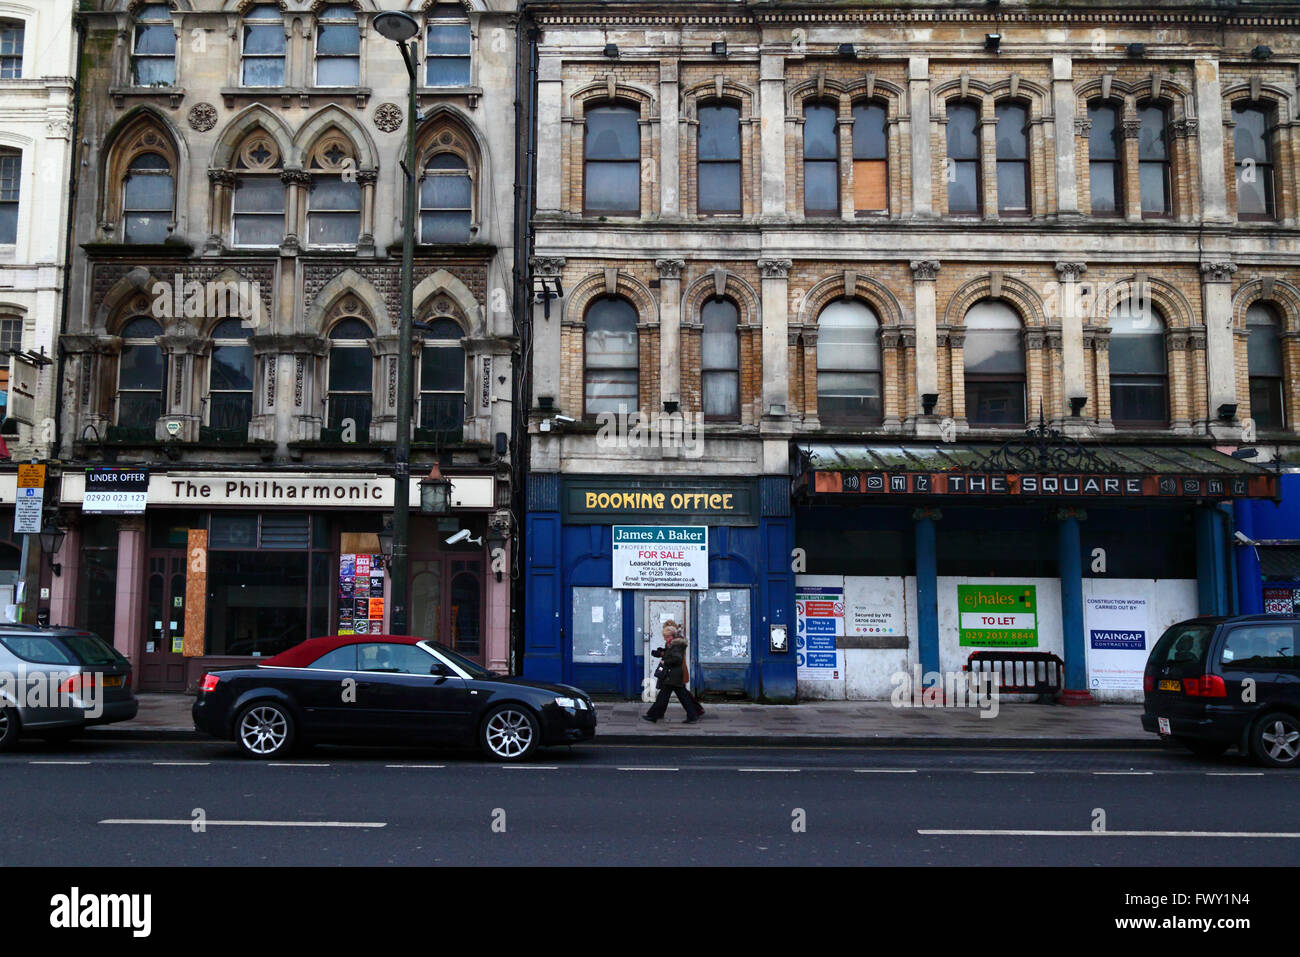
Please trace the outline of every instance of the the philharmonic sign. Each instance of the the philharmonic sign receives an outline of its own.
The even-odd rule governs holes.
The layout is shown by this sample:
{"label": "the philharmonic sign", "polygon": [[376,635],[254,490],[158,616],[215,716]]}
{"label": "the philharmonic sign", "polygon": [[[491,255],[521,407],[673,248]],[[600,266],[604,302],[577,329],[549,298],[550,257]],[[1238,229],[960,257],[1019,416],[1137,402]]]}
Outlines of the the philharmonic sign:
{"label": "the philharmonic sign", "polygon": [[1162,475],[1032,474],[965,472],[909,472],[905,473],[816,471],[812,476],[811,484],[813,493],[842,493],[891,495],[1062,496],[1199,497],[1214,498],[1273,497],[1276,489],[1275,477],[1266,475],[1218,477],[1186,475]]}

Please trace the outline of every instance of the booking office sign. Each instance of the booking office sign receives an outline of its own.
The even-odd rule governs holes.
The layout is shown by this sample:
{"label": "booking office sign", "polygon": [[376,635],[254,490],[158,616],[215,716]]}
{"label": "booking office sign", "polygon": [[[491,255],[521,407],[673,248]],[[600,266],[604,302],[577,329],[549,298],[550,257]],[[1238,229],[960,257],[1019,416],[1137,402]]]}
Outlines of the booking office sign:
{"label": "booking office sign", "polygon": [[1038,647],[1036,598],[1036,587],[1032,585],[958,585],[959,625],[960,647]]}

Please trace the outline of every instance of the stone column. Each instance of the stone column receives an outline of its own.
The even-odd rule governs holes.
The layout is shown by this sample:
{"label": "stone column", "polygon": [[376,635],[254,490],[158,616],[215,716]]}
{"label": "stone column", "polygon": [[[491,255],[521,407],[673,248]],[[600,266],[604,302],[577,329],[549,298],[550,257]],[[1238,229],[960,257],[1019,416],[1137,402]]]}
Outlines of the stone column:
{"label": "stone column", "polygon": [[536,204],[538,214],[555,214],[561,210],[563,166],[562,161],[562,59],[556,55],[539,57],[537,85]]}
{"label": "stone column", "polygon": [[[918,414],[924,415],[923,396],[927,394],[938,394],[938,360],[936,286],[936,278],[940,263],[935,260],[917,260],[910,263],[913,276],[916,340],[916,354],[915,407]],[[929,435],[937,427],[931,423],[925,427],[924,434]],[[918,421],[918,435],[923,434],[921,426]]]}
{"label": "stone column", "polygon": [[138,677],[140,669],[140,640],[143,630],[147,562],[144,517],[123,518],[119,524],[116,579],[115,612],[113,626],[113,644],[118,651],[130,659]]}
{"label": "stone column", "polygon": [[50,614],[49,623],[53,626],[63,626],[76,627],[76,601],[80,572],[81,547],[79,525],[71,524],[67,527],[65,540],[56,560],[61,564],[61,574],[52,577],[51,582]]}
{"label": "stone column", "polygon": [[789,406],[788,339],[788,274],[793,265],[790,260],[760,259],[758,264],[762,278],[761,286],[763,326],[762,341],[762,355],[763,361],[762,414],[764,418],[775,415],[785,417]]}
{"label": "stone column", "polygon": [[664,59],[659,63],[660,79],[660,188],[661,215],[666,218],[680,216],[680,178],[679,165],[680,143],[678,63],[675,59]]}
{"label": "stone column", "polygon": [[510,671],[509,625],[511,610],[511,530],[513,525],[509,511],[499,511],[489,518],[489,533],[499,537],[499,545],[489,550],[486,574],[486,598],[484,612],[485,664],[488,669],[505,673]]}
{"label": "stone column", "polygon": [[[376,169],[362,169],[357,172],[357,180],[361,187],[361,218],[357,250],[359,255],[374,255],[375,250],[374,227],[374,207],[378,174]],[[483,214],[480,211],[479,216],[481,220]]]}
{"label": "stone column", "polygon": [[1167,333],[1167,380],[1169,387],[1170,431],[1182,434],[1190,433],[1192,426],[1192,413],[1187,389],[1189,332],[1185,329],[1176,329]]}
{"label": "stone column", "polygon": [[[760,79],[762,199],[761,208],[763,216],[786,217],[785,107],[784,56],[764,53],[760,57]],[[765,367],[769,349],[767,323],[765,318],[764,345]],[[768,308],[766,291],[768,284],[766,278],[763,283],[765,316]],[[785,282],[783,273],[782,282],[782,326],[784,326],[784,290]],[[784,344],[785,336],[783,327],[779,340]]]}
{"label": "stone column", "polygon": [[964,382],[964,328],[960,331],[949,331],[948,338],[950,371],[952,418],[959,429],[967,426],[966,418]]}
{"label": "stone column", "polygon": [[1097,330],[1092,341],[1095,358],[1095,383],[1096,407],[1094,414],[1099,427],[1112,431],[1109,373],[1109,330]]}
{"label": "stone column", "polygon": [[1201,263],[1203,308],[1206,331],[1206,364],[1209,431],[1217,438],[1240,437],[1235,421],[1223,422],[1218,418],[1220,405],[1237,403],[1235,359],[1232,326],[1232,276],[1238,267],[1230,261],[1221,260]]}
{"label": "stone column", "polygon": [[[285,233],[281,251],[281,255],[295,255],[301,244],[299,231],[300,224],[305,225],[305,220],[307,192],[311,183],[311,175],[305,169],[289,168],[282,171],[281,178],[287,188]],[[403,224],[403,228],[410,228],[411,224]]]}
{"label": "stone column", "polygon": [[1045,361],[1044,357],[1046,336],[1042,328],[1031,328],[1026,330],[1024,338],[1026,355],[1026,420],[1032,422],[1037,420],[1040,409],[1047,410],[1044,398]]}
{"label": "stone column", "polygon": [[1062,262],[1054,264],[1059,278],[1059,294],[1057,298],[1061,328],[1061,408],[1053,410],[1051,418],[1070,416],[1070,398],[1087,396],[1084,362],[1083,319],[1077,284],[1088,267],[1083,262]]}
{"label": "stone column", "polygon": [[219,255],[226,245],[225,238],[228,234],[230,222],[229,214],[231,198],[237,175],[232,170],[222,169],[209,169],[208,174],[212,186],[209,207],[209,223],[212,231],[204,245],[204,255]]}
{"label": "stone column", "polygon": [[1124,184],[1125,219],[1130,222],[1141,222],[1141,193],[1138,154],[1138,140],[1140,132],[1140,122],[1132,109],[1131,100],[1126,100],[1121,119],[1121,135],[1120,154]]}
{"label": "stone column", "polygon": [[[576,415],[577,410],[564,410],[561,386],[562,362],[562,322],[565,304],[563,300],[550,300],[548,319],[544,303],[533,303],[533,395],[529,398],[532,408],[538,408],[543,397],[550,399],[555,409]],[[561,257],[533,257],[529,264],[535,278],[553,290],[557,279],[561,278],[565,263]]]}
{"label": "stone column", "polygon": [[982,219],[993,220],[999,217],[997,190],[996,116],[992,112],[992,104],[988,103],[982,110],[978,131],[980,146],[980,164],[982,199]]}
{"label": "stone column", "polygon": [[901,399],[905,391],[905,384],[902,379],[899,344],[900,340],[900,332],[896,328],[882,330],[880,336],[882,355],[882,399],[883,427],[889,431],[899,431],[902,426]]}
{"label": "stone column", "polygon": [[[681,402],[681,390],[680,327],[681,319],[681,277],[684,261],[680,259],[656,259],[654,263],[660,274],[659,318],[660,340],[660,389],[662,402]],[[665,123],[664,130],[668,129],[670,124]]]}
{"label": "stone column", "polygon": [[1057,202],[1057,215],[1061,218],[1069,218],[1079,215],[1078,192],[1077,186],[1079,173],[1076,160],[1075,125],[1075,112],[1076,102],[1072,81],[1072,61],[1069,55],[1053,56],[1051,69],[1056,161],[1055,166]]}
{"label": "stone column", "polygon": [[1195,94],[1198,125],[1197,136],[1201,190],[1201,207],[1203,220],[1207,222],[1230,222],[1227,210],[1222,98],[1218,62],[1211,59],[1197,59],[1195,63]]}
{"label": "stone column", "polygon": [[931,147],[929,82],[927,57],[910,57],[908,63],[908,103],[910,114],[910,137],[912,200],[912,215],[919,218],[929,218],[935,215],[932,196]]}

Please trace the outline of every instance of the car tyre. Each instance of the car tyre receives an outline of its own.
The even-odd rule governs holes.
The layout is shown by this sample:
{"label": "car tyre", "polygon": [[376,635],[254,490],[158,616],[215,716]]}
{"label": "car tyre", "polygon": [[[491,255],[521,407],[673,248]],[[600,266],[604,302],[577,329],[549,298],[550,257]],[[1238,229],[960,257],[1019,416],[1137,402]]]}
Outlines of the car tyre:
{"label": "car tyre", "polygon": [[492,760],[504,762],[516,762],[524,760],[534,753],[540,743],[540,726],[538,720],[527,707],[517,704],[505,704],[495,708],[487,714],[480,728],[480,744],[485,754]]}
{"label": "car tyre", "polygon": [[247,756],[258,759],[268,759],[287,755],[293,747],[295,734],[295,723],[292,715],[286,706],[276,701],[263,700],[253,702],[240,711],[235,723],[235,740]]}
{"label": "car tyre", "polygon": [[16,744],[20,736],[21,731],[16,709],[9,707],[0,707],[0,752],[12,749]]}
{"label": "car tyre", "polygon": [[1179,744],[1194,755],[1200,758],[1207,759],[1217,758],[1223,755],[1231,745],[1227,742],[1184,738],[1177,740]]}
{"label": "car tyre", "polygon": [[1287,768],[1300,766],[1300,718],[1285,712],[1275,711],[1264,714],[1252,727],[1250,738],[1251,752],[1260,763],[1270,767]]}

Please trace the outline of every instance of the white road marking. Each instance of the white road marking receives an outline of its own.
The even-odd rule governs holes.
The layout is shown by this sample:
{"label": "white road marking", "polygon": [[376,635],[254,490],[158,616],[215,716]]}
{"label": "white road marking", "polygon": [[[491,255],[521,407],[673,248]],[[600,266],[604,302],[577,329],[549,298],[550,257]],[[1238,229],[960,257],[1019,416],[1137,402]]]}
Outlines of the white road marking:
{"label": "white road marking", "polygon": [[871,769],[854,769],[854,773],[880,773],[884,774],[895,773],[918,773],[917,769],[894,769],[890,768],[878,769],[873,768]]}
{"label": "white road marking", "polygon": [[92,762],[88,760],[30,760],[28,764],[39,765],[90,765]]}
{"label": "white road marking", "polygon": [[1031,775],[1037,772],[1030,770],[975,770],[974,774],[1002,774]]}
{"label": "white road marking", "polygon": [[558,766],[521,765],[505,764],[501,766],[504,769],[517,769],[540,770],[557,770]]}
{"label": "white road marking", "polygon": [[1058,837],[1148,837],[1193,838],[1206,837],[1260,839],[1287,838],[1293,839],[1300,838],[1300,832],[1226,832],[1204,831],[1114,831],[1069,830],[987,829],[918,829],[917,834],[945,836],[1035,836]]}
{"label": "white road marking", "polygon": [[197,761],[159,761],[152,762],[153,766],[209,766],[211,762]]}
{"label": "white road marking", "polygon": [[331,766],[327,763],[313,763],[291,762],[267,762],[265,766],[270,767],[309,767],[318,768]]}
{"label": "white road marking", "polygon": [[[312,827],[335,828],[381,828],[386,826],[386,822],[299,821],[218,820],[209,819],[203,822],[205,826],[246,826],[269,827]],[[97,823],[108,825],[193,825],[196,819],[105,819]]]}
{"label": "white road marking", "polygon": [[387,764],[385,768],[398,768],[421,769],[438,769],[445,768],[445,765],[419,764]]}
{"label": "white road marking", "polygon": [[1122,771],[1093,771],[1091,774],[1105,776],[1149,776],[1154,774],[1154,771],[1141,771],[1126,770]]}
{"label": "white road marking", "polygon": [[755,773],[773,772],[796,773],[803,769],[795,768],[742,768],[735,769],[740,772]]}
{"label": "white road marking", "polygon": [[653,772],[657,771],[670,772],[677,772],[680,768],[670,767],[619,767],[615,770],[621,771],[634,772]]}
{"label": "white road marking", "polygon": [[1238,772],[1221,772],[1211,771],[1209,772],[1204,772],[1209,776],[1264,776],[1264,772],[1260,771],[1254,772],[1246,772],[1242,771]]}

